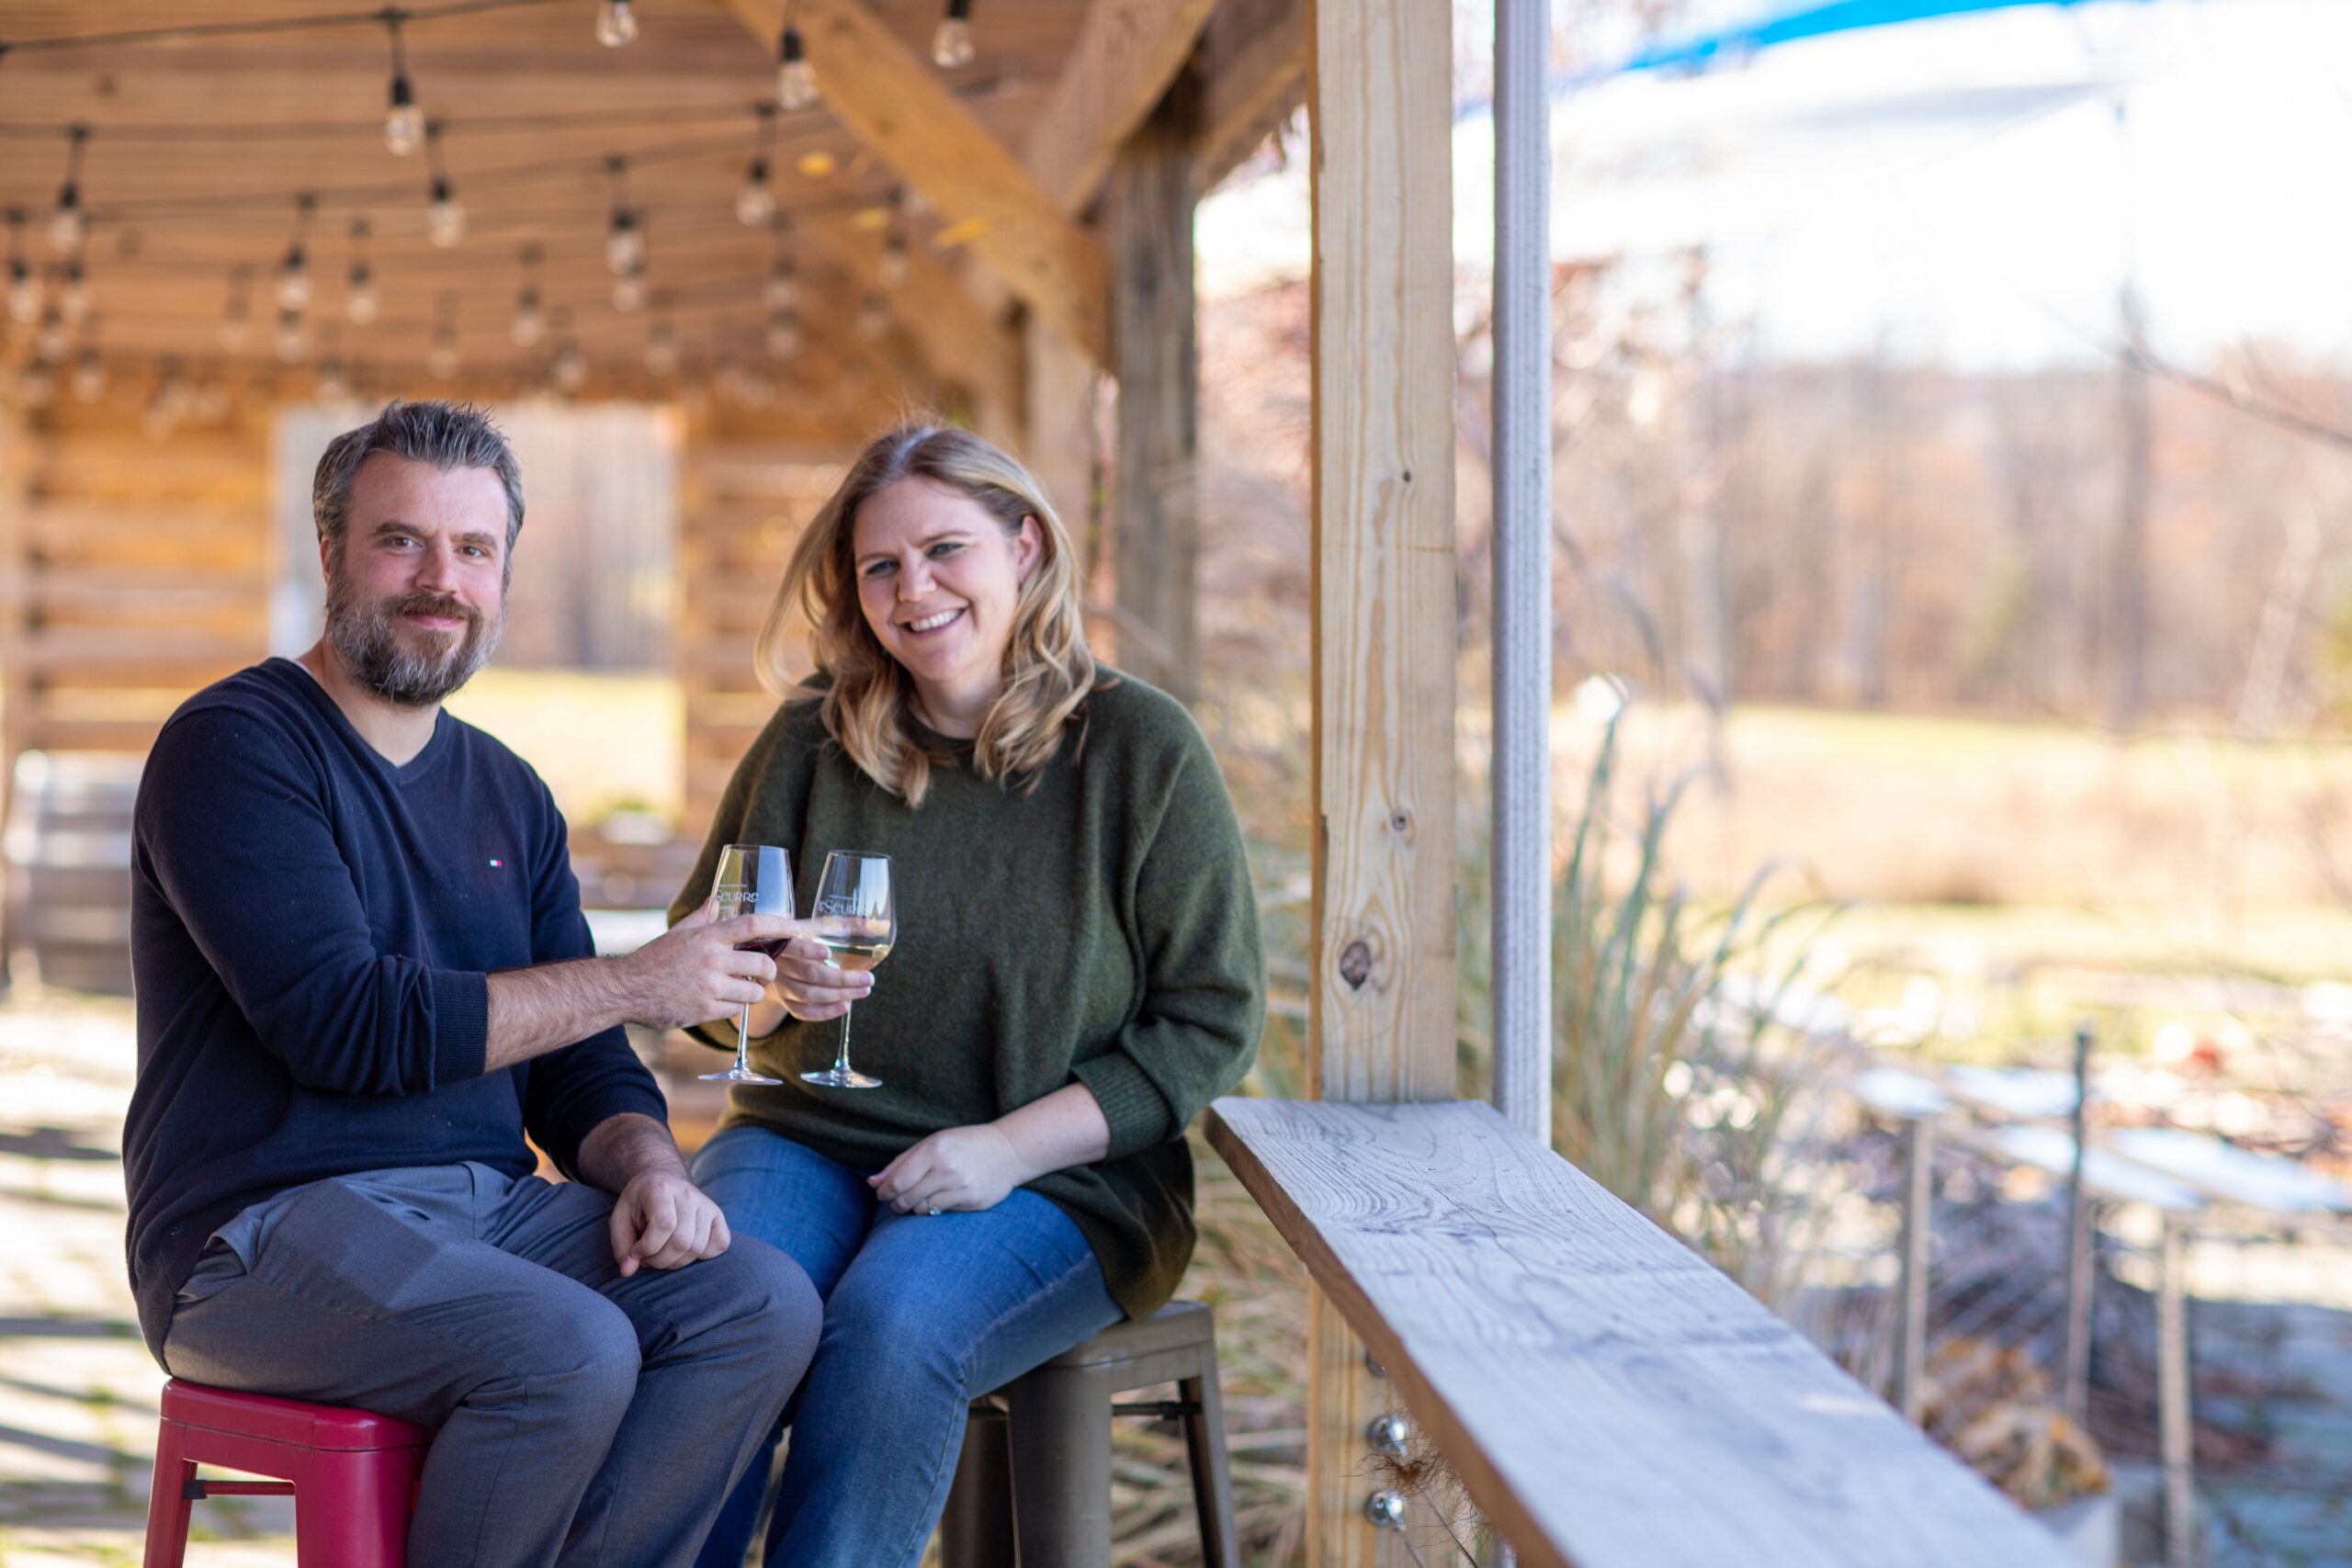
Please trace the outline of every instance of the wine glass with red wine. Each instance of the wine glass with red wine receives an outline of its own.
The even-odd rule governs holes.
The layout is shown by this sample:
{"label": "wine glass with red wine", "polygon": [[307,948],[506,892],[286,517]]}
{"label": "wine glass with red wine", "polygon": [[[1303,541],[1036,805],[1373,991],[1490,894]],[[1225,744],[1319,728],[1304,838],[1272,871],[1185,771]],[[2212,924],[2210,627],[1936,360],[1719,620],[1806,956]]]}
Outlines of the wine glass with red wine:
{"label": "wine glass with red wine", "polygon": [[[718,920],[744,914],[794,916],[794,893],[787,853],[780,847],[754,844],[732,844],[722,849],[711,890]],[[736,1059],[729,1070],[699,1076],[704,1081],[774,1085],[784,1081],[754,1072],[748,1063],[749,1004],[739,1013]],[[763,952],[772,958],[781,955],[786,939],[769,939],[738,943],[739,950]]]}

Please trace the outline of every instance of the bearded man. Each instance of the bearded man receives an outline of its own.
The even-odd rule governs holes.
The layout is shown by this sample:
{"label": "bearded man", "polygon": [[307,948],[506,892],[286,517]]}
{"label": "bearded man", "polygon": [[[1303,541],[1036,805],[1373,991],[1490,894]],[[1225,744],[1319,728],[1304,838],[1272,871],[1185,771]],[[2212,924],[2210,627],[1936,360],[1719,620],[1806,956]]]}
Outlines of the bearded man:
{"label": "bearded man", "polygon": [[[130,1276],[148,1347],[172,1374],[206,1384],[365,1408],[439,1427],[416,1500],[408,1558],[425,1564],[685,1563],[812,1355],[821,1311],[807,1278],[782,1252],[729,1234],[717,1208],[687,1180],[656,1085],[626,1043],[623,1023],[674,1028],[732,1014],[774,978],[771,959],[738,945],[796,929],[775,917],[695,918],[627,958],[594,957],[560,813],[537,774],[503,746],[440,708],[495,648],[524,509],[517,462],[489,419],[469,405],[399,402],[331,445],[315,472],[313,507],[328,593],[325,635],[298,660],[272,659],[196,694],[158,735],[134,811],[133,945],[140,1071],[125,1132]],[[526,1134],[572,1180],[543,1181]]]}

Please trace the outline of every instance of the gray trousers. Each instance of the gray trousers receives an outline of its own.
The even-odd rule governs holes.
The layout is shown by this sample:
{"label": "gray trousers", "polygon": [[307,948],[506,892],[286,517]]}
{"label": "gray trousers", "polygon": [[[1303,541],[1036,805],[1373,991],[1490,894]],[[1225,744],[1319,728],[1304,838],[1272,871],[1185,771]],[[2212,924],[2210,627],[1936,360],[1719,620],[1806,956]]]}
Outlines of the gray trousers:
{"label": "gray trousers", "polygon": [[169,1371],[195,1382],[370,1410],[440,1428],[424,1470],[408,1545],[409,1562],[427,1568],[560,1563],[633,1568],[691,1563],[721,1504],[813,1357],[822,1309],[805,1274],[782,1252],[742,1235],[719,1258],[620,1277],[607,1239],[612,1194],[467,1165],[381,1171],[305,1185],[246,1211],[218,1234],[177,1299],[164,1350]]}

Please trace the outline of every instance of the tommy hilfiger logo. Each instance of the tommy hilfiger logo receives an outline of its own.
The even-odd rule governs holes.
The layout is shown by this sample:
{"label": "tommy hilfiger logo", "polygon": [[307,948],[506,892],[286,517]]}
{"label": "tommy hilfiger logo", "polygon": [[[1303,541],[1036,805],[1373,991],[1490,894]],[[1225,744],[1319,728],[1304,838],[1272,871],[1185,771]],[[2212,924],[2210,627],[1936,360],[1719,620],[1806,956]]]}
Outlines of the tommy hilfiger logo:
{"label": "tommy hilfiger logo", "polygon": [[494,869],[503,869],[505,863],[504,860],[495,857],[488,859],[488,865]]}

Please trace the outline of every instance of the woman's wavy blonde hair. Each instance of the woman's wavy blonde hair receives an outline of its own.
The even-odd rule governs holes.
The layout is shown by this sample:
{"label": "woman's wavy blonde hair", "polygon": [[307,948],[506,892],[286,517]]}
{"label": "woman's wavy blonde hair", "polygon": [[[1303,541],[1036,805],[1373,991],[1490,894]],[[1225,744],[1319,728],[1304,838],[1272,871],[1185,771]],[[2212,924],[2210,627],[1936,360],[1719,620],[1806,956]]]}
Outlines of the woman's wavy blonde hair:
{"label": "woman's wavy blonde hair", "polygon": [[[869,498],[901,479],[919,479],[963,495],[987,510],[1011,536],[1026,517],[1036,519],[1044,549],[1016,601],[1001,688],[985,716],[975,742],[974,765],[980,775],[1033,789],[1096,682],[1096,664],[1084,637],[1073,545],[1037,481],[1012,457],[967,430],[910,423],[875,438],[853,463],[842,483],[800,535],[755,645],[755,664],[763,684],[777,695],[819,695],[824,728],[865,773],[913,806],[921,806],[934,762],[944,760],[912,733],[912,678],[886,650],[866,623],[857,591],[854,536],[857,512]],[[805,682],[794,681],[791,636],[797,608],[810,623],[807,648],[816,672]]]}

